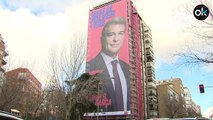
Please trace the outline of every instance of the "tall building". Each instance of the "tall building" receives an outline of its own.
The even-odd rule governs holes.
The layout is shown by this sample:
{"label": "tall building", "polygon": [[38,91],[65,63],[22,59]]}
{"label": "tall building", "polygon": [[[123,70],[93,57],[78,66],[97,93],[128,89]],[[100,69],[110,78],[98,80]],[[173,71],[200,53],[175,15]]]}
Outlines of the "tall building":
{"label": "tall building", "polygon": [[8,52],[6,50],[6,46],[4,42],[3,38],[0,33],[0,76],[3,76],[4,71],[5,73],[5,69],[4,65],[6,65],[7,61],[4,59],[8,56]]}
{"label": "tall building", "polygon": [[[4,75],[5,71],[5,66],[7,63],[6,59],[4,59],[8,56],[8,52],[6,50],[6,46],[4,42],[3,38],[0,33],[0,88],[3,88],[1,87],[3,84],[5,79]],[[0,89],[0,95],[2,90],[3,89]]]}
{"label": "tall building", "polygon": [[154,56],[152,40],[152,34],[151,30],[146,24],[143,20],[142,23],[143,31],[142,31],[144,39],[143,42],[144,42],[143,49],[145,56],[144,63],[145,73],[144,86],[145,90],[144,90],[146,94],[144,97],[145,97],[145,101],[147,101],[145,105],[147,110],[146,118],[157,118],[158,116],[158,105],[157,94],[157,90],[155,78],[155,73]]}
{"label": "tall building", "polygon": [[[158,116],[157,98],[155,80],[154,60],[153,51],[151,31],[150,29],[141,18],[131,0],[108,0],[105,2],[97,5],[92,8],[89,13],[88,38],[87,49],[86,68],[86,72],[101,71],[98,77],[103,81],[101,95],[106,97],[97,97],[101,99],[96,99],[96,103],[100,103],[102,104],[97,104],[99,112],[98,117],[106,117],[106,115],[108,119],[121,119],[128,118],[132,119],[141,120]],[[117,94],[117,76],[119,76],[121,82],[121,86],[122,94],[120,98],[116,97],[121,95]],[[121,104],[116,100],[122,98],[121,109],[118,104]],[[115,60],[119,62],[115,64],[113,62]],[[118,71],[118,73],[114,74],[115,71]],[[118,65],[119,67],[113,68]],[[91,116],[87,117],[91,119]],[[110,101],[106,102],[103,101]]]}
{"label": "tall building", "polygon": [[[8,87],[8,91],[13,92],[15,93],[14,98],[13,97],[14,101],[13,104],[10,109],[16,109],[20,111],[22,114],[22,112],[26,113],[27,112],[29,113],[34,110],[38,99],[39,99],[40,95],[41,95],[42,85],[36,77],[26,68],[19,68],[12,70],[5,73],[6,80],[6,84],[10,87]],[[8,93],[11,94],[13,93]],[[10,99],[12,98],[7,98]]]}

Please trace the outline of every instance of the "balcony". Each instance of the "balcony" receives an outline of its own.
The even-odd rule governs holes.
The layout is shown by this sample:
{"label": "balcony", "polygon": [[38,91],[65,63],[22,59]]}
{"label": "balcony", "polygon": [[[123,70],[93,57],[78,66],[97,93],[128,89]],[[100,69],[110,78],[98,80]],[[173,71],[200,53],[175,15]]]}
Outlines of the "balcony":
{"label": "balcony", "polygon": [[133,88],[132,86],[132,91],[137,92],[137,88],[136,90],[137,87],[135,85]]}
{"label": "balcony", "polygon": [[150,28],[145,25],[144,28],[144,33],[147,34],[148,33],[151,37],[151,32]]}
{"label": "balcony", "polygon": [[150,62],[154,60],[154,56],[152,55],[148,55],[146,56],[147,58],[147,62]]}
{"label": "balcony", "polygon": [[157,105],[158,104],[157,101],[151,100],[149,100],[149,104]]}
{"label": "balcony", "polygon": [[152,40],[149,34],[144,34],[144,37],[145,43],[152,43]]}
{"label": "balcony", "polygon": [[148,55],[152,54],[153,56],[153,50],[149,48],[146,48],[146,55]]}
{"label": "balcony", "polygon": [[148,96],[148,98],[149,104],[153,104],[157,105],[158,104],[157,97],[158,96]]}
{"label": "balcony", "polygon": [[21,72],[19,73],[18,74],[18,79],[23,80],[27,80],[27,78],[26,73]]}
{"label": "balcony", "polygon": [[152,42],[151,38],[148,34],[144,34],[144,37],[145,43],[151,43]]}
{"label": "balcony", "polygon": [[146,54],[153,54],[153,49],[149,47],[147,48],[146,48],[145,52],[146,50]]}
{"label": "balcony", "polygon": [[152,52],[150,51],[146,51],[146,54],[147,62],[150,62],[154,60],[154,56]]}
{"label": "balcony", "polygon": [[149,41],[151,40],[145,39],[146,43],[145,41],[145,48],[148,49],[153,49],[153,46],[151,42]]}
{"label": "balcony", "polygon": [[147,76],[148,83],[149,82],[153,82],[155,79],[155,77],[150,75],[151,76]]}
{"label": "balcony", "polygon": [[149,89],[152,88],[156,89],[156,84],[152,82],[148,82],[148,87]]}
{"label": "balcony", "polygon": [[3,59],[2,60],[1,64],[4,65],[8,64],[7,63],[7,61]]}
{"label": "balcony", "polygon": [[147,75],[148,77],[155,76],[155,69],[153,69],[147,68]]}
{"label": "balcony", "polygon": [[154,62],[146,62],[147,69],[149,67],[154,69]]}
{"label": "balcony", "polygon": [[[153,71],[151,72],[147,72],[147,77],[148,77],[151,78],[150,77],[154,78],[155,77],[155,73]],[[150,78],[149,81],[147,82],[153,82],[153,78],[152,80]]]}
{"label": "balcony", "polygon": [[4,73],[6,70],[3,66],[1,68],[0,66],[0,71]]}
{"label": "balcony", "polygon": [[[157,102],[157,96],[149,96],[149,98],[148,96],[149,100],[153,100],[153,101]],[[155,92],[155,94],[156,94],[156,93]]]}
{"label": "balcony", "polygon": [[4,54],[5,57],[9,55],[8,53],[9,53],[7,49],[5,49]]}
{"label": "balcony", "polygon": [[156,97],[157,95],[157,93],[152,92],[154,93],[151,92],[149,93],[148,94],[149,98],[152,97]]}
{"label": "balcony", "polygon": [[149,113],[149,117],[152,118],[157,118],[158,116],[158,111],[156,110],[150,110]]}
{"label": "balcony", "polygon": [[158,109],[157,105],[151,105],[153,104],[149,105],[149,110],[158,110]]}

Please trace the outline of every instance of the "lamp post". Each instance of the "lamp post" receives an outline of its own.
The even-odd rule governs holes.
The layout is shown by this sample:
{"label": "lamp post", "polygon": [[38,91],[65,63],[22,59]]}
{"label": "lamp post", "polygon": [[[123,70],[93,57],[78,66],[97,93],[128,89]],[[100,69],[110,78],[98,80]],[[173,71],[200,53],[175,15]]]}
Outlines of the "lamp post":
{"label": "lamp post", "polygon": [[[98,104],[97,111],[97,120],[99,120],[99,104]],[[99,81],[98,83],[98,103],[99,103]]]}

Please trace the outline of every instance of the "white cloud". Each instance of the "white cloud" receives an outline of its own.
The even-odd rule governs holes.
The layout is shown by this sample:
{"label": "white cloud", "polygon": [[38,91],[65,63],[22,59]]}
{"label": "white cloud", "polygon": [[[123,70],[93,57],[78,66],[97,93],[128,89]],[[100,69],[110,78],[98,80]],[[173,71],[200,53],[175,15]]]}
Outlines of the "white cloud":
{"label": "white cloud", "polygon": [[69,5],[77,1],[67,0],[17,0],[19,1],[15,0],[7,0],[6,4],[5,6],[11,9],[27,8],[34,13],[39,14],[44,14],[53,13],[53,14],[58,12],[62,12],[64,7],[65,8],[69,6]]}
{"label": "white cloud", "polygon": [[205,117],[209,118],[210,115],[213,115],[213,106],[211,107],[209,107],[202,115]]}
{"label": "white cloud", "polygon": [[83,3],[67,5],[63,12],[58,12],[54,14],[43,14],[38,16],[32,13],[31,9],[25,8],[20,8],[12,11],[9,9],[4,9],[0,7],[0,16],[1,20],[0,25],[0,32],[3,36],[4,40],[8,47],[7,48],[9,52],[9,61],[12,68],[22,66],[27,66],[35,74],[38,79],[43,79],[40,81],[44,81],[45,77],[41,75],[41,71],[44,72],[46,65],[48,61],[49,47],[53,44],[51,43],[56,43],[63,44],[70,40],[73,34],[81,32],[81,33],[85,33],[87,31],[88,13],[88,7],[87,2],[83,2]]}
{"label": "white cloud", "polygon": [[205,64],[203,67],[203,69],[211,74],[213,73],[213,64]]}
{"label": "white cloud", "polygon": [[191,24],[193,24],[200,25],[202,22],[195,19],[193,15],[193,11],[194,7],[201,1],[194,1],[188,0],[180,1],[176,0],[176,1],[167,0],[153,1],[155,0],[143,1],[138,1],[136,0],[136,6],[140,15],[142,16],[142,18],[152,30],[152,35],[154,51],[155,58],[157,65],[156,67],[158,67],[163,63],[173,63],[178,59],[173,57],[175,53],[179,52],[183,52],[186,50],[186,46],[190,46],[194,49],[200,50],[204,48],[204,45],[200,39],[196,38],[195,34],[193,34],[190,28]]}
{"label": "white cloud", "polygon": [[[178,11],[173,11],[178,8],[177,7],[178,1],[173,1],[169,0],[159,1],[150,0],[150,1],[143,2],[145,1],[136,1],[136,7],[137,7],[140,14],[152,31],[152,35],[154,51],[155,57],[158,62],[157,64],[159,64],[163,62],[170,63],[171,61],[171,56],[177,51],[183,47],[185,43],[185,39],[186,35],[188,38],[188,35],[181,33],[180,28],[183,28],[184,24],[179,21],[175,19],[180,16],[176,15],[173,14]],[[163,4],[163,3],[167,3],[168,4]]]}

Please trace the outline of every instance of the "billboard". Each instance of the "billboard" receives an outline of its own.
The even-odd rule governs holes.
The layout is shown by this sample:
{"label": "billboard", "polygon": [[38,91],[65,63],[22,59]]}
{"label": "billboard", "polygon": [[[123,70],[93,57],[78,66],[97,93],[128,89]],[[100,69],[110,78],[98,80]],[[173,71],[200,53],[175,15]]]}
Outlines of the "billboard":
{"label": "billboard", "polygon": [[91,98],[100,109],[100,111],[105,112],[111,112],[126,111],[130,111],[130,86],[129,69],[128,34],[128,30],[127,7],[127,0],[121,0],[96,9],[91,10],[89,14],[88,39],[87,47],[86,68],[86,72],[101,71],[98,77],[102,82],[101,87],[101,91],[98,96],[94,96]]}

